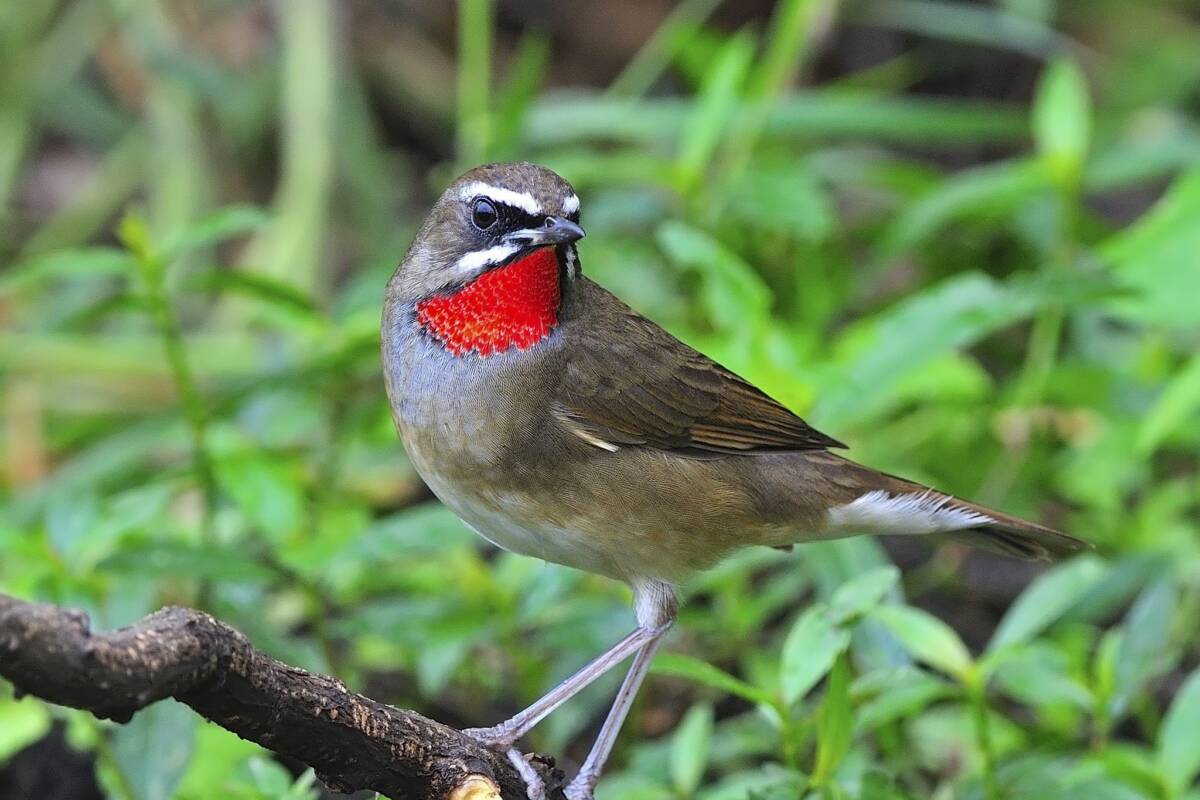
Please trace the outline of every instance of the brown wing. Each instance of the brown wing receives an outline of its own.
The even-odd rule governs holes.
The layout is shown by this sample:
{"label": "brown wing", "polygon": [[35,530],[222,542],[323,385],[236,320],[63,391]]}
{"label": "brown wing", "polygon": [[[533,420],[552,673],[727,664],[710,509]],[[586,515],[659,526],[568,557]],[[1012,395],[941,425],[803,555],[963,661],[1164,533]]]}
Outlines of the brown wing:
{"label": "brown wing", "polygon": [[845,446],[808,425],[803,420],[745,380],[683,343],[649,320],[637,314],[606,291],[588,281],[577,318],[570,321],[572,342],[562,373],[554,413],[571,430],[597,447],[644,446],[699,456],[721,454],[754,454],[777,451],[815,450]]}

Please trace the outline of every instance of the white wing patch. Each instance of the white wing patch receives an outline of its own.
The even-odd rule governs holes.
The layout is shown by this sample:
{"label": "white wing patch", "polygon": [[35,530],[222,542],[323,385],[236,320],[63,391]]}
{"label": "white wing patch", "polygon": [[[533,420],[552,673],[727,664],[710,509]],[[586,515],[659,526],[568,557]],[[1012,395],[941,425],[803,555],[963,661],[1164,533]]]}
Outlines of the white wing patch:
{"label": "white wing patch", "polygon": [[617,445],[594,436],[584,430],[574,429],[572,432],[589,444],[609,452],[616,452],[620,449]]}
{"label": "white wing patch", "polygon": [[468,201],[477,196],[483,196],[493,201],[520,209],[531,215],[538,215],[543,213],[540,203],[529,193],[495,186],[479,181],[473,181],[461,187],[459,193],[460,200]]}
{"label": "white wing patch", "polygon": [[456,272],[467,273],[500,263],[519,251],[521,247],[515,244],[501,244],[482,250],[469,252],[460,257],[455,264]]}
{"label": "white wing patch", "polygon": [[862,495],[848,504],[836,507],[829,511],[829,525],[836,530],[890,534],[926,534],[966,529],[994,522],[992,518],[972,510],[955,506],[952,499],[929,491],[894,495],[882,490],[875,490]]}
{"label": "white wing patch", "polygon": [[587,443],[593,446],[608,452],[616,452],[620,449],[618,445],[602,439],[592,434],[579,425],[567,415],[560,413],[556,410],[555,415],[567,428],[570,432]]}

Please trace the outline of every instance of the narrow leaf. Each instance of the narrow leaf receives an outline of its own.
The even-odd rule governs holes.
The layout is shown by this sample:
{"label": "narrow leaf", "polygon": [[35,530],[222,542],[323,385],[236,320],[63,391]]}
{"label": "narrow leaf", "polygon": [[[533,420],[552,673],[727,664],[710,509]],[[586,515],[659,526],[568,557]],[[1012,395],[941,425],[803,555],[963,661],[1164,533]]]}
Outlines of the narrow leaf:
{"label": "narrow leaf", "polygon": [[690,709],[684,717],[672,738],[669,756],[670,773],[675,787],[682,796],[691,796],[699,786],[707,764],[711,746],[713,727],[713,708],[706,704],[697,704]]}
{"label": "narrow leaf", "polygon": [[231,205],[217,210],[167,239],[163,244],[162,250],[165,257],[169,258],[184,252],[214,245],[236,236],[252,232],[266,225],[270,218],[263,209],[249,205]]}
{"label": "narrow leaf", "polygon": [[830,602],[834,618],[840,620],[850,619],[862,616],[878,605],[881,601],[897,584],[899,577],[899,571],[894,565],[887,565],[868,570],[838,588],[833,595]]}
{"label": "narrow leaf", "polygon": [[125,276],[133,274],[135,267],[132,257],[126,251],[109,247],[91,247],[59,250],[21,262],[10,268],[5,275],[0,276],[0,291],[9,292],[39,285],[54,279]]}
{"label": "narrow leaf", "polygon": [[773,705],[777,702],[771,693],[750,684],[714,666],[684,654],[667,652],[659,654],[655,659],[651,669],[654,673],[684,678],[740,697],[752,703]]}
{"label": "narrow leaf", "polygon": [[1133,698],[1149,680],[1165,672],[1175,655],[1167,647],[1172,622],[1177,603],[1177,592],[1173,578],[1165,577],[1154,582],[1141,592],[1123,622],[1121,646],[1117,652],[1113,675],[1114,680],[1111,707],[1114,717],[1125,710]]}
{"label": "narrow leaf", "polygon": [[1137,436],[1137,448],[1142,454],[1149,455],[1174,432],[1183,430],[1189,419],[1193,419],[1200,408],[1200,353],[1198,353],[1169,380],[1161,394],[1149,411],[1142,419]]}
{"label": "narrow leaf", "polygon": [[849,646],[850,633],[840,628],[834,623],[828,607],[823,604],[814,604],[799,617],[786,638],[783,648],[781,670],[781,686],[784,702],[790,705],[802,698],[829,671],[837,657]]}
{"label": "narrow leaf", "polygon": [[1190,674],[1176,695],[1167,713],[1159,732],[1157,751],[1157,766],[1162,777],[1173,790],[1172,795],[1176,795],[1193,782],[1200,770],[1200,747],[1197,740],[1200,733],[1200,668]]}
{"label": "narrow leaf", "polygon": [[972,660],[969,652],[956,632],[942,621],[922,610],[907,606],[879,606],[871,613],[871,617],[881,622],[895,635],[905,649],[915,658],[960,679],[964,678],[972,667]]}
{"label": "narrow leaf", "polygon": [[847,658],[843,654],[837,660],[830,673],[818,723],[817,757],[813,780],[819,785],[827,782],[849,750],[852,741],[853,719],[850,697],[850,670]]}
{"label": "narrow leaf", "polygon": [[735,34],[724,46],[704,81],[698,98],[683,130],[677,161],[680,189],[686,191],[696,184],[707,166],[724,133],[733,119],[739,103],[740,93],[754,54],[753,40],[744,34]]}
{"label": "narrow leaf", "polygon": [[1029,641],[1063,614],[1108,572],[1098,559],[1084,556],[1062,565],[1038,577],[1016,600],[1005,615],[988,646],[989,650]]}
{"label": "narrow leaf", "polygon": [[1035,97],[1032,120],[1034,136],[1039,150],[1048,163],[1051,173],[1060,184],[1072,185],[1078,182],[1089,147],[1091,132],[1091,108],[1086,79],[1076,62],[1066,59],[1061,59],[1051,64],[1043,75]]}

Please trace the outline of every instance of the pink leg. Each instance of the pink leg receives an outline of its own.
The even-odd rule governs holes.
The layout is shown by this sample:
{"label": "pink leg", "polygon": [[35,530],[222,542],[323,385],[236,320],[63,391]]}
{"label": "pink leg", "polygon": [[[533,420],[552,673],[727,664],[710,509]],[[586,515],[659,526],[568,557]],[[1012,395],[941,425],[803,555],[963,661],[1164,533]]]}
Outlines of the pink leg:
{"label": "pink leg", "polygon": [[639,650],[661,633],[657,631],[639,626],[607,651],[588,664],[515,716],[490,728],[469,729],[464,732],[489,746],[508,748],[549,714],[633,653]]}

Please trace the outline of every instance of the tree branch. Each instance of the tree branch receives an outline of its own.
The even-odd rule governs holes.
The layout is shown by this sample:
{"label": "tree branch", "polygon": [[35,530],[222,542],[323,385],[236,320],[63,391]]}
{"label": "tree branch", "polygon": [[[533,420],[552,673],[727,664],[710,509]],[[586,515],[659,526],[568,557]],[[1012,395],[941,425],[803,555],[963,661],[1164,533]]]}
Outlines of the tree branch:
{"label": "tree branch", "polygon": [[[255,650],[243,634],[203,612],[175,607],[165,608],[128,627],[108,633],[92,634],[86,614],[49,605],[29,603],[0,593],[0,675],[13,683],[17,691],[123,723],[147,705],[172,696],[205,718],[238,735],[312,767],[323,782],[336,791],[373,790],[397,799],[525,800],[524,783],[505,758],[458,731],[409,711],[401,710],[349,691],[341,681],[286,665]],[[535,755],[530,762],[544,780],[550,798],[561,798],[563,777],[550,760]]]}

